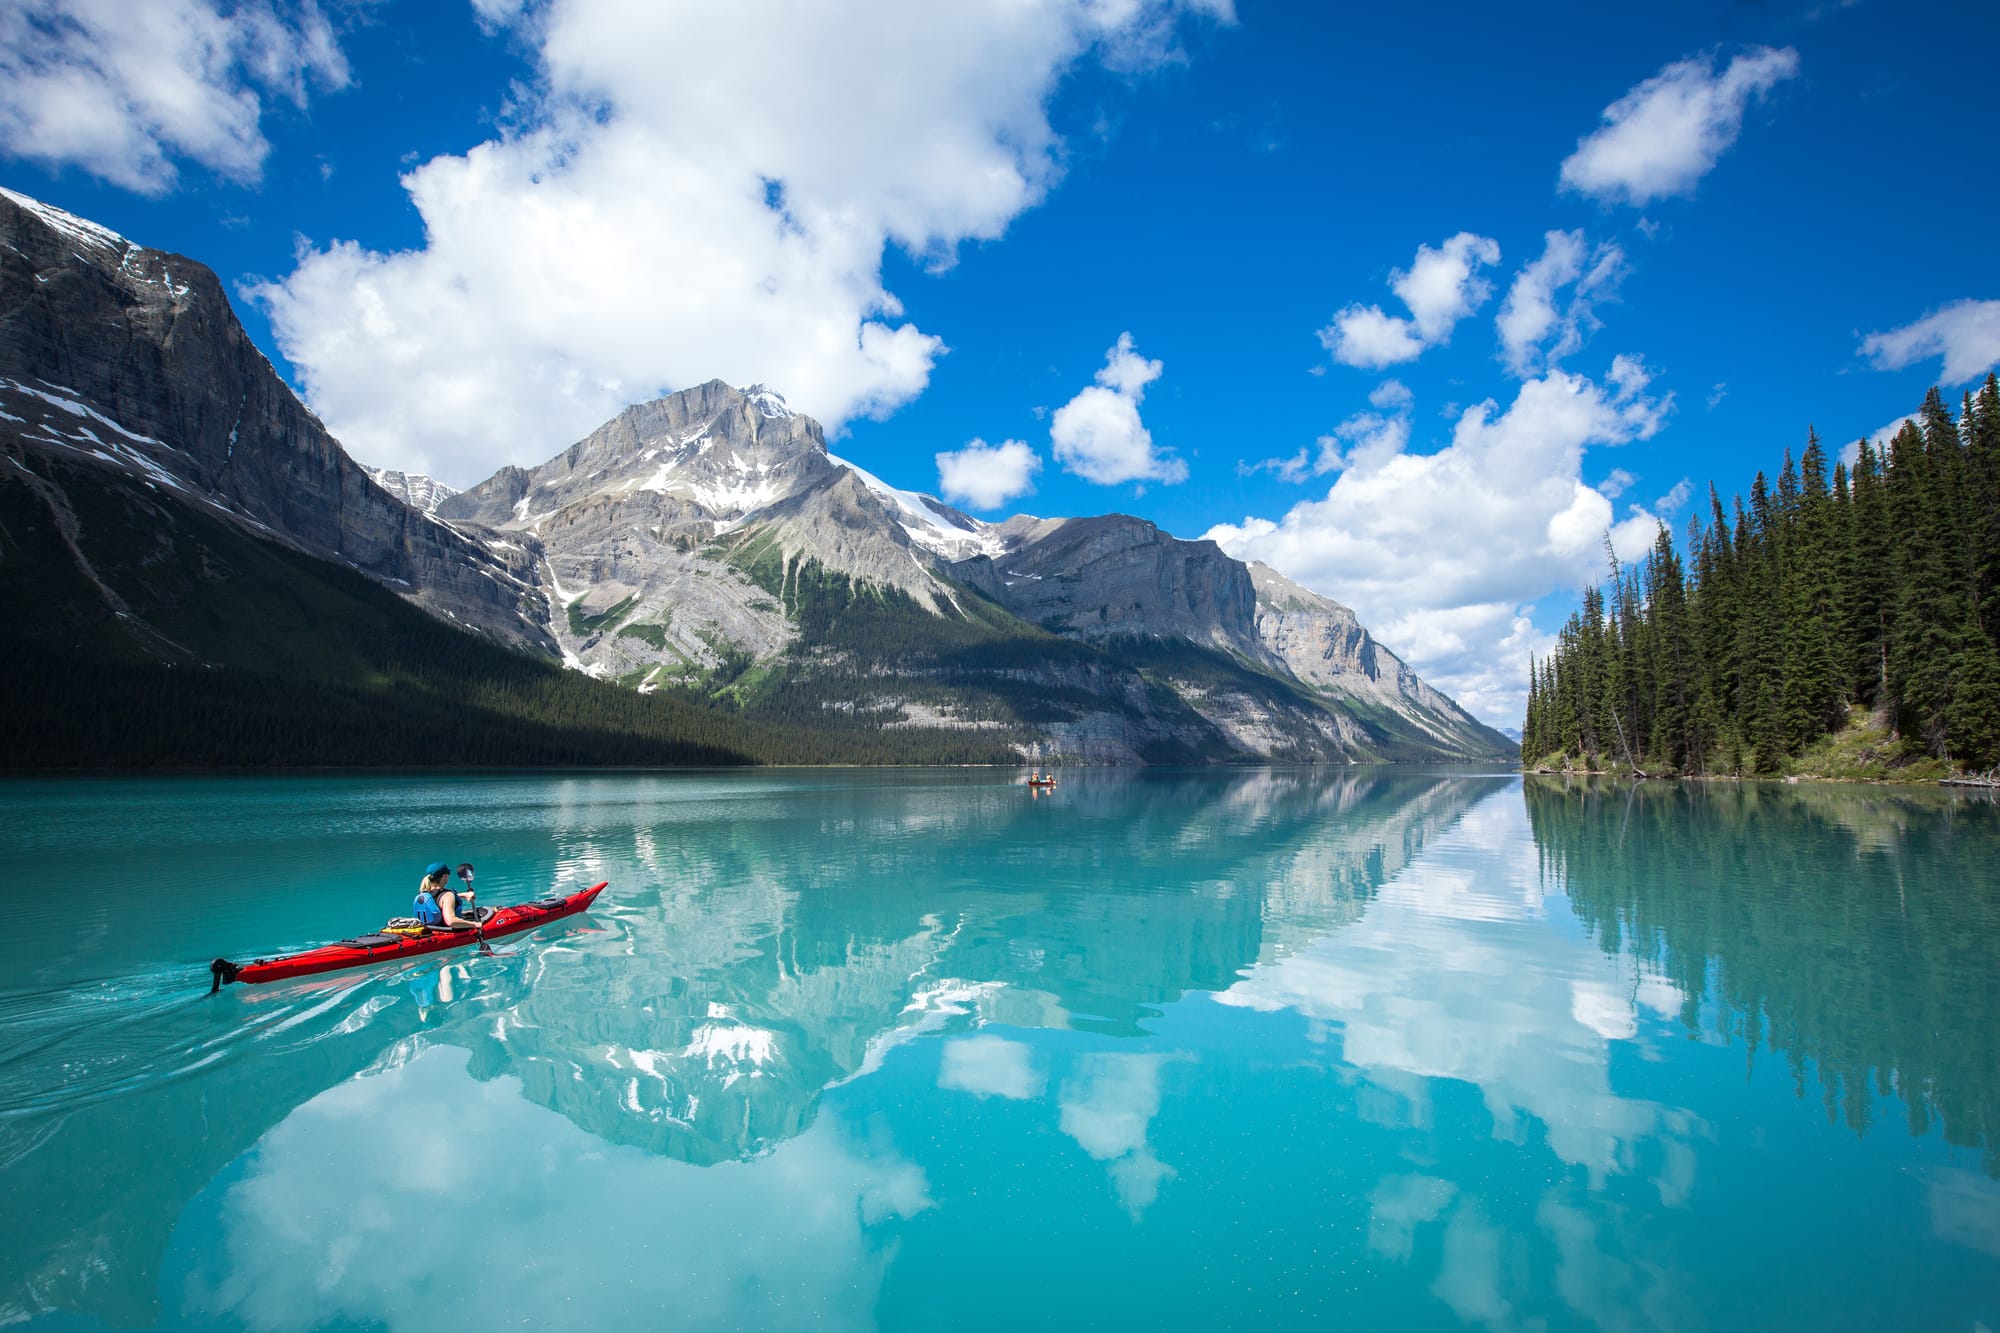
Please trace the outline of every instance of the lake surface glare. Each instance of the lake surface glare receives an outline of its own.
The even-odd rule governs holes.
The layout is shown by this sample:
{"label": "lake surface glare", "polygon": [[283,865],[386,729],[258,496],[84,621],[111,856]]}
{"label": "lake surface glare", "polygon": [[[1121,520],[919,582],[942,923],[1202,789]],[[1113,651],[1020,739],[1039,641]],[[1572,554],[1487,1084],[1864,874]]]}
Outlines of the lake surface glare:
{"label": "lake surface glare", "polygon": [[[0,953],[0,1316],[34,1329],[1313,1329],[2000,1329],[2000,809],[1981,795],[1826,786],[1569,783],[1509,774],[1367,770],[1078,771],[1041,796],[1007,774],[973,770],[81,780],[0,782],[0,853],[9,922]],[[481,900],[501,904],[611,881],[593,910],[494,947],[208,996],[210,958],[245,961],[363,932],[405,912],[424,864],[474,861]]]}

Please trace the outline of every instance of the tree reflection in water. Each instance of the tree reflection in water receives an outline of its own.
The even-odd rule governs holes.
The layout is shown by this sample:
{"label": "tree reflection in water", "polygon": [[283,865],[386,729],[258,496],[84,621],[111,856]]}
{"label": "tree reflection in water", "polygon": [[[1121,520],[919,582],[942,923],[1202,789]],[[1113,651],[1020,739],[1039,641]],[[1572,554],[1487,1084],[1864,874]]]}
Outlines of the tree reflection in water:
{"label": "tree reflection in water", "polygon": [[1680,1022],[1697,1034],[1707,1025],[1743,1045],[1750,1062],[1771,1051],[1786,1059],[1801,1097],[1816,1083],[1829,1114],[1865,1135],[1880,1113],[1879,1096],[1899,1099],[1915,1136],[1938,1127],[1949,1144],[1980,1150],[1988,1174],[2000,1176],[2000,883],[1992,859],[2000,813],[1991,803],[1924,791],[1767,784],[1685,784],[1555,780],[1530,776],[1524,792],[1545,881],[1561,892],[1607,953],[1629,952],[1657,967],[1685,996]]}

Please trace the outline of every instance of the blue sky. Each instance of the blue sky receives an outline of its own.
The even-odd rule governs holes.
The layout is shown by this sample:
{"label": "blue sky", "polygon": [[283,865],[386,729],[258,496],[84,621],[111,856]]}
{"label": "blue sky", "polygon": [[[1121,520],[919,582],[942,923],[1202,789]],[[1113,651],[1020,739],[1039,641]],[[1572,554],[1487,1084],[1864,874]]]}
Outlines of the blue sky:
{"label": "blue sky", "polygon": [[1527,665],[1603,565],[1604,534],[1632,554],[1716,482],[1728,495],[1816,428],[1838,446],[1894,423],[1936,382],[1955,395],[2000,359],[1994,174],[1980,159],[2000,107],[1990,13],[1973,5],[1850,3],[1543,5],[1529,18],[1485,5],[1345,6],[1230,0],[1072,0],[703,5],[617,0],[324,3],[260,0],[20,0],[0,20],[0,182],[217,269],[254,337],[359,459],[471,485],[503,464],[543,461],[626,404],[712,377],[769,384],[829,425],[834,450],[899,486],[942,493],[982,517],[1129,512],[1267,563],[1347,604],[1422,673],[1492,722],[1518,720]]}

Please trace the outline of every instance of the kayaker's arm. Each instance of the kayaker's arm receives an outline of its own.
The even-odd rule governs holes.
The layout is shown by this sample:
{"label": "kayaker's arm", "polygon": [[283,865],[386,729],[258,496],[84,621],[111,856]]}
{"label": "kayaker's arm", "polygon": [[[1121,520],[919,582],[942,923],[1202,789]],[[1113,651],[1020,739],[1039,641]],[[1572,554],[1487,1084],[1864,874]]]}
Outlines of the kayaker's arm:
{"label": "kayaker's arm", "polygon": [[439,901],[444,917],[443,924],[450,929],[477,929],[480,924],[477,920],[461,915],[458,909],[458,895],[449,893]]}

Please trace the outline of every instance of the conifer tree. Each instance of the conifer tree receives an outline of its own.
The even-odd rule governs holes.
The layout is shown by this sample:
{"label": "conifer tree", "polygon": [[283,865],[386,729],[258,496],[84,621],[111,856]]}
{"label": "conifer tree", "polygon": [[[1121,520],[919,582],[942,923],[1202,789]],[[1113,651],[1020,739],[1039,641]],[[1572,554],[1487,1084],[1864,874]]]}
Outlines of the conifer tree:
{"label": "conifer tree", "polygon": [[1853,578],[1844,584],[1842,618],[1850,684],[1856,697],[1874,707],[1889,702],[1888,638],[1895,607],[1895,569],[1892,557],[1893,544],[1882,459],[1868,439],[1860,441],[1853,475],[1851,513],[1848,525]]}
{"label": "conifer tree", "polygon": [[1969,769],[1977,771],[1993,770],[2000,762],[2000,651],[1970,618],[1960,634],[1961,648],[1955,660],[1947,717],[1951,754]]}
{"label": "conifer tree", "polygon": [[1975,614],[1990,639],[2000,645],[2000,579],[2000,378],[1990,372],[1961,424],[1965,427],[1968,441],[1969,531],[1974,576],[1972,590]]}
{"label": "conifer tree", "polygon": [[1760,471],[1752,482],[1750,513],[1738,512],[1738,556],[1744,575],[1739,585],[1743,591],[1739,624],[1738,680],[1736,686],[1742,738],[1757,771],[1771,771],[1787,748],[1780,690],[1783,665],[1783,601],[1780,571],[1779,506],[1764,474]]}
{"label": "conifer tree", "polygon": [[1664,763],[1678,770],[1697,762],[1698,744],[1694,736],[1696,707],[1695,649],[1681,564],[1666,526],[1660,527],[1647,567],[1648,602],[1653,625],[1656,668],[1653,683],[1653,717],[1648,749]]}
{"label": "conifer tree", "polygon": [[1524,763],[1542,757],[1548,753],[1541,730],[1541,688],[1540,671],[1531,652],[1529,666],[1529,689],[1522,728],[1521,754]]}
{"label": "conifer tree", "polygon": [[[1711,484],[1711,522],[1705,536],[1700,569],[1699,597],[1703,652],[1708,668],[1710,693],[1719,718],[1730,718],[1736,715],[1736,685],[1739,675],[1740,636],[1737,623],[1740,617],[1738,545],[1718,495]],[[1741,504],[1736,507],[1740,523]]]}
{"label": "conifer tree", "polygon": [[1851,636],[1849,619],[1859,572],[1854,545],[1854,508],[1848,472],[1845,463],[1836,461],[1827,509],[1828,562],[1835,584],[1835,593],[1830,612],[1827,633],[1832,655],[1832,668],[1843,703],[1853,701],[1858,695],[1852,666],[1855,650]]}
{"label": "conifer tree", "polygon": [[1836,668],[1832,632],[1839,600],[1833,548],[1833,518],[1824,476],[1824,452],[1816,433],[1811,430],[1794,489],[1794,516],[1781,570],[1785,601],[1783,637],[1783,735],[1787,750],[1801,750],[1839,718],[1844,685]]}
{"label": "conifer tree", "polygon": [[1897,576],[1895,621],[1889,656],[1891,689],[1903,730],[1939,757],[1947,753],[1949,688],[1965,616],[1959,612],[1965,565],[1957,558],[1959,526],[1958,484],[1961,464],[1956,430],[1935,387],[1928,395],[1917,422],[1906,423],[1891,442],[1888,478],[1889,510]]}
{"label": "conifer tree", "polygon": [[1610,754],[1609,736],[1610,728],[1604,705],[1607,697],[1603,600],[1599,590],[1593,586],[1586,588],[1578,625],[1578,662],[1576,703],[1579,726],[1579,743],[1584,753],[1597,755]]}

